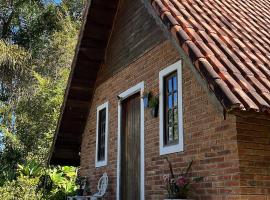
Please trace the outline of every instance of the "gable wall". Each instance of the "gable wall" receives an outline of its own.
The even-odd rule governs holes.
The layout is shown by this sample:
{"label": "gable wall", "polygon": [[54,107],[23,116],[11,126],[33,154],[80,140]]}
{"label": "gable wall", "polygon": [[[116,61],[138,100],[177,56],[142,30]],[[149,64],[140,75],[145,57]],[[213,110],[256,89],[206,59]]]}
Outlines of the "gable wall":
{"label": "gable wall", "polygon": [[[236,199],[240,191],[238,187],[240,184],[236,135],[235,116],[229,115],[225,121],[222,112],[218,111],[209,99],[206,93],[195,79],[190,70],[184,64],[183,73],[184,136],[185,150],[183,153],[172,154],[167,157],[172,161],[175,172],[180,172],[192,158],[194,162],[193,170],[195,175],[205,176],[205,182],[195,186],[196,192],[195,199],[215,200],[224,199]],[[145,90],[158,94],[158,79],[159,71],[174,63],[180,59],[177,52],[168,41],[157,46],[113,76],[109,78],[97,87],[94,96],[86,129],[83,138],[81,153],[81,173],[89,178],[92,187],[92,192],[95,192],[97,182],[102,173],[106,171],[109,176],[109,199],[115,199],[116,185],[117,157],[117,108],[118,102],[116,97],[124,91],[142,81],[145,81]],[[168,166],[164,156],[159,156],[159,119],[151,116],[149,110],[145,110],[145,199],[150,200],[156,200],[163,199],[166,193],[162,178],[164,174],[169,174]],[[109,100],[109,143],[108,166],[100,168],[95,168],[96,107]]]}
{"label": "gable wall", "polygon": [[152,48],[163,41],[165,41],[165,38],[162,33],[156,25],[154,20],[152,19],[143,5],[140,0],[120,0],[117,16],[114,25],[113,31],[111,35],[106,53],[105,59],[105,63],[100,74],[103,74],[98,77],[98,84],[120,70]]}

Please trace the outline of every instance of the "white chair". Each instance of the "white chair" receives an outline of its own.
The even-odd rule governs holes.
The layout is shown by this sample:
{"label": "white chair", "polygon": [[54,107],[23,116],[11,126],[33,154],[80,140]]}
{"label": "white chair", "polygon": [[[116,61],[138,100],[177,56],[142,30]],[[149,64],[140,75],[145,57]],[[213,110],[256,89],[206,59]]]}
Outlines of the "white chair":
{"label": "white chair", "polygon": [[101,198],[104,197],[105,194],[107,189],[108,183],[108,178],[107,173],[104,173],[102,177],[99,179],[98,186],[97,185],[98,192],[91,196],[90,199],[92,200],[96,200]]}

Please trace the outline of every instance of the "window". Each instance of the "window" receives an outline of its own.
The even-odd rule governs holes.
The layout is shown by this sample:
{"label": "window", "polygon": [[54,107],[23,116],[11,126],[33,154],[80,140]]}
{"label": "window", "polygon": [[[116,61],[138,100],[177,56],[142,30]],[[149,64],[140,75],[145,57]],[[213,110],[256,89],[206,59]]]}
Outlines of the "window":
{"label": "window", "polygon": [[108,132],[108,103],[105,103],[97,108],[97,118],[96,137],[96,167],[99,167],[107,165],[107,150]]}
{"label": "window", "polygon": [[178,142],[178,137],[179,133],[178,128],[178,91],[177,76],[177,72],[175,71],[165,77],[163,82],[164,88],[164,96],[163,94],[164,102],[164,122],[165,124],[163,137],[164,135],[164,145],[169,145],[174,144]]}
{"label": "window", "polygon": [[183,133],[182,110],[182,80],[181,63],[180,61],[176,63],[163,70],[159,74],[160,96],[160,153],[161,155],[183,151]]}

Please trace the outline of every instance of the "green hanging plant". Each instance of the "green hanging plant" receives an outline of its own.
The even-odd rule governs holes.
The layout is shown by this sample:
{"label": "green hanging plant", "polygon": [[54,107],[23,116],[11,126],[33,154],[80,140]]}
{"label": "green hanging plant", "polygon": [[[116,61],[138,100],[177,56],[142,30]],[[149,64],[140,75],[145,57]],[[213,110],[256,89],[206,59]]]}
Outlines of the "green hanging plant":
{"label": "green hanging plant", "polygon": [[157,96],[152,96],[150,99],[149,104],[149,108],[151,108],[151,113],[153,117],[157,117],[158,116],[159,106],[159,95],[155,95]]}

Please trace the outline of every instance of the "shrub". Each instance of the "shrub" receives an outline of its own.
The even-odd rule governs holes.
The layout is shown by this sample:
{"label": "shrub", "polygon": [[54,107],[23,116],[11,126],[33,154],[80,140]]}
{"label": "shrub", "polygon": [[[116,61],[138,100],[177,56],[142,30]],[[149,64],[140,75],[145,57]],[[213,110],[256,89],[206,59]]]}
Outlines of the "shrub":
{"label": "shrub", "polygon": [[20,176],[15,180],[11,181],[7,181],[3,186],[4,187],[0,187],[0,191],[1,197],[2,200],[39,200],[43,199],[40,197],[42,197],[41,193],[36,191],[36,187],[38,183],[38,178],[31,178],[24,176]]}
{"label": "shrub", "polygon": [[67,166],[63,167],[45,168],[41,166],[41,165],[34,161],[31,161],[24,164],[18,166],[17,170],[16,170],[11,173],[4,167],[1,174],[0,172],[0,194],[1,200],[39,200],[43,199],[50,200],[65,200],[67,196],[72,196],[76,194],[77,187],[76,184],[76,168]]}

